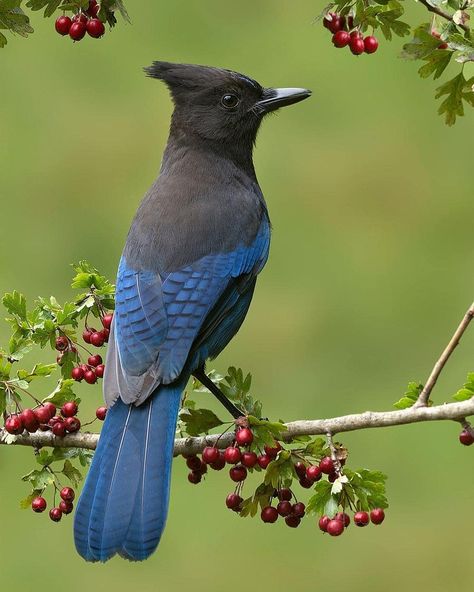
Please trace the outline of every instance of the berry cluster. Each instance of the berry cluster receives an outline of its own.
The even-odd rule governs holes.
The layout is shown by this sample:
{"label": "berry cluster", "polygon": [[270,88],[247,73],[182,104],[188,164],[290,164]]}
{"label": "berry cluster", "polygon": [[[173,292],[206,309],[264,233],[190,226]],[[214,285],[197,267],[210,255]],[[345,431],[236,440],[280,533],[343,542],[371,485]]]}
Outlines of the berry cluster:
{"label": "berry cluster", "polygon": [[[63,514],[70,514],[73,510],[73,501],[75,498],[75,491],[70,487],[64,487],[58,492],[61,500],[58,506],[54,506],[49,512],[49,516],[52,521],[57,522],[61,520]],[[32,500],[31,505],[32,510],[36,513],[41,513],[45,511],[47,507],[46,499],[41,494]]]}
{"label": "berry cluster", "polygon": [[[97,379],[103,378],[105,371],[105,367],[102,358],[99,354],[89,356],[87,364],[80,364],[74,367],[71,372],[71,376],[75,381],[80,382],[83,380],[89,384],[97,383]],[[103,346],[109,340],[110,329],[113,319],[113,314],[106,314],[100,318],[104,329],[98,331],[93,328],[86,326],[82,335],[84,342],[99,348]],[[69,342],[65,348],[72,348],[77,352],[76,348]],[[56,348],[58,349],[58,340],[68,339],[60,336],[56,341]],[[63,347],[63,341],[59,344]]]}
{"label": "berry cluster", "polygon": [[364,53],[371,54],[376,52],[378,48],[378,40],[372,35],[364,37],[359,29],[354,27],[354,20],[352,16],[346,17],[337,13],[331,12],[324,17],[323,22],[324,27],[333,34],[332,41],[335,47],[340,48],[348,46],[351,52],[355,55],[360,55]]}
{"label": "berry cluster", "polygon": [[75,41],[79,41],[83,39],[87,33],[90,37],[99,38],[103,36],[105,32],[105,25],[98,17],[100,7],[96,0],[90,0],[88,9],[84,12],[80,11],[74,15],[72,19],[68,16],[64,15],[57,18],[55,22],[55,28],[58,33],[63,36],[69,35],[69,37]]}
{"label": "berry cluster", "polygon": [[[350,517],[346,512],[338,512],[333,518],[323,515],[319,520],[318,524],[321,531],[332,536],[339,536],[347,529],[351,522]],[[368,525],[370,521],[377,526],[382,523],[385,517],[384,509],[376,508],[369,512],[363,511],[359,511],[355,512],[353,517],[355,525],[359,527],[363,527]]]}

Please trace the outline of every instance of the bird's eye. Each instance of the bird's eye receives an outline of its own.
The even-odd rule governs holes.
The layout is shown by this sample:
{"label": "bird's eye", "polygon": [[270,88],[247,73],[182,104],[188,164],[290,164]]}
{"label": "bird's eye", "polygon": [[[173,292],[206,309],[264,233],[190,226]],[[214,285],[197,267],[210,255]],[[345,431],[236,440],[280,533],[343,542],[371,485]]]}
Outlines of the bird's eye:
{"label": "bird's eye", "polygon": [[227,109],[234,109],[238,105],[240,101],[239,97],[233,94],[226,94],[222,96],[221,101],[222,106]]}

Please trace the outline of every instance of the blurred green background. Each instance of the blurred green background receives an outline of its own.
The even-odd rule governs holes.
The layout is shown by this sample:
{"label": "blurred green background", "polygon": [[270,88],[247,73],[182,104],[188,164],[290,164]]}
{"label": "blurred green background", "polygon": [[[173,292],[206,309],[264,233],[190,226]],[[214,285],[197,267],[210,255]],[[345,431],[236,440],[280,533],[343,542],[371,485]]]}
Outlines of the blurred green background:
{"label": "blurred green background", "polygon": [[[323,4],[308,1],[242,0],[237,3],[190,1],[183,2],[127,2],[133,25],[120,25],[100,41],[89,39],[75,45],[55,34],[53,22],[34,15],[35,34],[29,39],[13,38],[0,55],[1,292],[17,288],[32,297],[53,293],[60,299],[69,298],[70,263],[85,257],[113,277],[128,227],[140,199],[156,175],[167,135],[171,106],[165,87],[144,77],[141,68],[156,59],[218,65],[242,71],[267,85],[309,87],[314,97],[265,121],[255,154],[257,172],[269,206],[274,229],[271,255],[244,327],[214,365],[221,372],[234,363],[254,373],[254,391],[264,402],[267,415],[289,420],[330,416],[373,409],[389,409],[411,379],[423,381],[473,296],[472,113],[449,130],[437,115],[432,83],[418,79],[415,65],[397,59],[402,41],[382,42],[378,54],[358,58],[332,47],[327,31],[311,22]],[[473,471],[473,451],[457,444],[458,424],[443,423],[352,433],[341,438],[351,451],[350,466],[382,469],[388,476],[389,512],[383,528],[351,529],[339,540],[320,535],[314,519],[307,519],[297,531],[238,518],[223,507],[231,483],[223,474],[213,474],[198,488],[188,484],[183,462],[175,462],[168,525],[158,552],[144,565],[115,560],[105,565],[87,565],[74,552],[70,517],[58,524],[18,508],[18,501],[29,492],[18,477],[34,466],[32,450],[0,448],[1,589],[80,592],[106,587],[117,592],[186,589],[211,592],[237,588],[305,591],[311,589],[468,591],[472,587]],[[435,391],[436,402],[447,400],[474,367],[474,331],[466,336]],[[81,387],[86,417],[100,400],[99,389]],[[421,5],[410,13],[416,20],[427,20]]]}

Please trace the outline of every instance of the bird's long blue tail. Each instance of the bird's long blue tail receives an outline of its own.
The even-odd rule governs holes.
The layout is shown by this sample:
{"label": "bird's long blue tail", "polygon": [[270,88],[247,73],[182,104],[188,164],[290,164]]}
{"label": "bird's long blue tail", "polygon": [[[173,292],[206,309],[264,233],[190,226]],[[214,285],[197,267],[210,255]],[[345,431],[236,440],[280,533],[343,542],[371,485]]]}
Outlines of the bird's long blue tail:
{"label": "bird's long blue tail", "polygon": [[88,561],[106,561],[116,554],[134,561],[141,561],[151,555],[159,543],[165,524],[168,510],[171,469],[176,424],[183,384],[179,383],[159,387],[151,397],[138,407],[125,404],[119,399],[108,411],[97,449],[76,510],[74,528],[76,548],[81,556]]}

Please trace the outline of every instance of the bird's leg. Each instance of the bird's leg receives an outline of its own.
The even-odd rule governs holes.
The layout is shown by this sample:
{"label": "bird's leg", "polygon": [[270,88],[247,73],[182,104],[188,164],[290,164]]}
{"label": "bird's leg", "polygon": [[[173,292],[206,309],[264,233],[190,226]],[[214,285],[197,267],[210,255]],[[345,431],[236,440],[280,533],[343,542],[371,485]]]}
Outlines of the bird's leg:
{"label": "bird's leg", "polygon": [[235,406],[224,394],[213,381],[209,378],[205,372],[203,366],[193,372],[193,376],[207,388],[219,401],[236,420],[241,417],[245,414]]}

